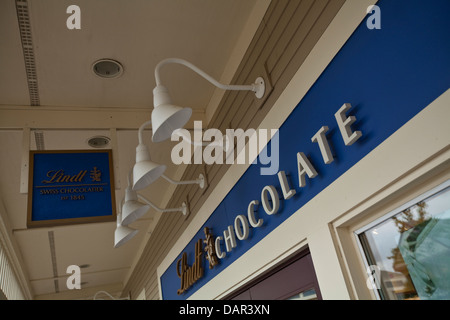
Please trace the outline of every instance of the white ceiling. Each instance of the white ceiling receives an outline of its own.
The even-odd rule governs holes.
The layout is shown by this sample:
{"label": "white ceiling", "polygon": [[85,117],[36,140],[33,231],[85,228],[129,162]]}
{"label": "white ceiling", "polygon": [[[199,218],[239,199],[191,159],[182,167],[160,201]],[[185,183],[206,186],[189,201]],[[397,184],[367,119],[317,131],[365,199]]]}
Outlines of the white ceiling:
{"label": "white ceiling", "polygon": [[[232,73],[239,63],[270,0],[77,0],[76,4],[81,8],[81,30],[69,30],[66,26],[66,9],[73,1],[51,0],[38,1],[28,0],[40,105],[31,107],[15,0],[1,0],[0,5],[0,145],[3,151],[0,155],[0,198],[4,204],[8,218],[35,296],[47,298],[67,297],[76,298],[91,297],[96,290],[109,289],[111,294],[118,294],[143,246],[148,241],[159,216],[154,210],[130,226],[140,230],[137,236],[121,248],[113,249],[115,222],[31,229],[26,228],[27,194],[21,192],[21,183],[26,183],[23,167],[29,150],[36,150],[34,131],[39,130],[43,133],[45,150],[89,149],[86,140],[95,135],[104,135],[112,139],[116,180],[116,199],[119,206],[127,183],[127,175],[134,162],[138,123],[149,119],[152,106],[152,90],[155,85],[154,68],[160,60],[171,57],[183,58],[195,64],[217,79],[231,79]],[[179,65],[167,65],[162,70],[162,80],[171,92],[174,102],[195,109],[195,114],[203,119],[214,99],[215,89],[199,76]],[[177,178],[183,169],[170,164],[170,150],[174,143],[170,142],[155,145],[150,142],[150,130],[144,134],[154,160],[169,165],[167,175]],[[123,75],[115,79],[100,79],[91,70],[94,60],[110,58],[120,61],[125,69]],[[90,266],[82,270],[83,291],[66,293],[66,267],[73,264]],[[162,207],[170,198],[171,186],[165,181],[159,181],[141,193]],[[107,115],[112,112],[123,114],[123,122],[117,119],[112,129]],[[25,121],[24,113],[32,114],[33,119]],[[124,121],[134,114],[137,119]],[[55,239],[53,248],[50,239]]]}

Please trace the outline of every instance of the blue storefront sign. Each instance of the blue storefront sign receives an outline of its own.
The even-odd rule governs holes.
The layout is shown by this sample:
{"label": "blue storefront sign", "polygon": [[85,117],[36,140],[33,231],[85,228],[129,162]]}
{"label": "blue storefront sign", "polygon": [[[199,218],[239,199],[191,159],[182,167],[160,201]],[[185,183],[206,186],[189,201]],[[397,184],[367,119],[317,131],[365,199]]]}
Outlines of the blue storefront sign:
{"label": "blue storefront sign", "polygon": [[28,211],[27,227],[35,227],[59,225],[75,223],[82,223],[112,221],[116,219],[115,210],[114,181],[111,150],[78,150],[74,151],[30,151],[30,165]]}
{"label": "blue storefront sign", "polygon": [[[450,87],[450,43],[448,39],[450,2],[446,0],[426,1],[381,1],[377,3],[381,11],[382,19],[381,29],[369,29],[365,19],[279,129],[279,170],[277,175],[268,176],[259,174],[262,164],[258,161],[251,165],[184,249],[161,276],[162,299],[186,299],[236,260],[378,146]],[[217,262],[210,268],[211,261],[210,252],[213,247],[216,252]],[[319,143],[320,139],[325,139],[330,152],[324,152]],[[343,123],[348,123],[347,130],[342,130]]]}

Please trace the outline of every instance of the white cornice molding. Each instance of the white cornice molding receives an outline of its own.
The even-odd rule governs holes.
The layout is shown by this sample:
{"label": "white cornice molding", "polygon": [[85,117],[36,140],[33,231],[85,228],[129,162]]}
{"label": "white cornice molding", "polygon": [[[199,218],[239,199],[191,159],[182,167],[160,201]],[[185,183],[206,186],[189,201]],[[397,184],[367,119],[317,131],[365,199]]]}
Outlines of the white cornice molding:
{"label": "white cornice molding", "polygon": [[[33,107],[29,106],[20,106],[0,105],[0,129],[21,129],[26,127],[30,128],[49,129],[108,129],[112,128],[121,129],[137,129],[142,125],[143,119],[150,119],[152,108],[140,108],[126,107],[122,108],[110,107],[82,107],[46,106]],[[194,120],[204,121],[205,115],[205,111],[198,109],[194,109],[191,119],[186,126],[187,129],[192,129]]]}

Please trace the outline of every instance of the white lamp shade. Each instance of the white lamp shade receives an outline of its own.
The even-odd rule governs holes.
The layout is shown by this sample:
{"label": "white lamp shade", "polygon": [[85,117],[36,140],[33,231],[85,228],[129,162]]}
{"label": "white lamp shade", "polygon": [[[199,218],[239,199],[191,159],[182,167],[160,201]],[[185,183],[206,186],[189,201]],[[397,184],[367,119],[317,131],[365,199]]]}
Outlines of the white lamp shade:
{"label": "white lamp shade", "polygon": [[174,130],[182,128],[189,120],[192,114],[192,108],[183,108],[170,104],[165,104],[157,107],[152,111],[151,120],[152,118],[152,128],[153,132],[152,139],[153,142],[160,142],[170,138]]}
{"label": "white lamp shade", "polygon": [[160,165],[151,161],[149,153],[147,147],[143,144],[139,144],[136,149],[136,163],[133,168],[133,190],[140,190],[146,187],[152,183],[162,175],[166,169],[166,165]]}
{"label": "white lamp shade", "polygon": [[174,130],[182,128],[189,120],[192,114],[192,109],[188,108],[183,108],[173,105],[167,88],[161,85],[157,85],[153,90],[154,102],[154,109],[152,112],[151,118],[153,134],[152,139],[153,142],[160,142],[170,138]]}
{"label": "white lamp shade", "polygon": [[121,246],[127,242],[132,238],[138,233],[138,230],[127,227],[122,225],[122,213],[117,214],[117,225],[114,236],[114,247],[117,248]]}
{"label": "white lamp shade", "polygon": [[122,224],[124,225],[128,225],[143,216],[150,209],[150,205],[143,204],[138,201],[132,200],[130,200],[125,202],[122,208],[122,217],[123,215]]}
{"label": "white lamp shade", "polygon": [[159,165],[150,161],[143,161],[135,164],[133,171],[133,179],[134,183],[133,186],[133,190],[140,190],[146,187],[152,183],[160,177],[164,172],[167,166],[163,165]]}
{"label": "white lamp shade", "polygon": [[117,248],[121,246],[127,242],[132,238],[138,233],[138,230],[130,228],[126,226],[118,225],[115,231],[115,242],[114,247]]}

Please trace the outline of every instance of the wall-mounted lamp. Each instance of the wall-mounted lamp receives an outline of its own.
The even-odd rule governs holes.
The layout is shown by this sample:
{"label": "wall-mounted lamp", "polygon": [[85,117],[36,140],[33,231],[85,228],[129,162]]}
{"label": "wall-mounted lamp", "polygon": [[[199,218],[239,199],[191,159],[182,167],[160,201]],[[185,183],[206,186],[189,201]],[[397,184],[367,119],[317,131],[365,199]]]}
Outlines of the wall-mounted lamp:
{"label": "wall-mounted lamp", "polygon": [[[160,208],[147,199],[143,195],[138,194],[129,187],[127,187],[126,192],[126,198],[125,202],[122,207],[122,216],[121,225],[124,226],[128,225],[137,220],[145,214],[151,207],[158,211],[163,213],[174,212],[182,212],[186,217],[189,213],[189,209],[188,205],[184,201],[180,208],[172,208],[164,209]],[[145,204],[138,201],[139,200],[143,201]]]}
{"label": "wall-mounted lamp", "polygon": [[151,207],[147,204],[143,204],[138,201],[138,196],[136,192],[132,190],[130,186],[127,186],[125,193],[125,201],[122,207],[122,225],[128,225],[133,222],[137,220],[145,214],[146,214]]}
{"label": "wall-mounted lamp", "polygon": [[[130,171],[128,175],[128,185],[125,191],[125,198],[122,207],[121,213],[122,217],[121,224],[122,226],[126,226],[142,217],[151,207],[155,209],[160,212],[182,212],[186,217],[189,213],[189,209],[187,204],[183,202],[182,207],[178,208],[161,209],[144,197],[131,188],[131,180],[132,172]],[[199,178],[195,180],[183,181],[175,181],[164,175],[161,176],[168,181],[173,184],[183,185],[190,184],[198,184],[201,188],[205,188],[206,180],[203,175],[204,174],[200,174]],[[141,200],[146,204],[143,204],[137,200]]]}
{"label": "wall-mounted lamp", "polygon": [[151,202],[147,199],[141,195],[138,194],[138,198],[156,210],[163,213],[176,212],[182,212],[184,216],[190,215],[189,214],[190,212],[188,204],[185,202],[183,202],[181,207],[177,208],[174,208],[162,209],[158,207]]}
{"label": "wall-mounted lamp", "polygon": [[192,114],[192,109],[173,105],[167,88],[161,84],[160,75],[159,76],[161,67],[167,64],[174,63],[183,65],[189,68],[204,78],[217,87],[226,90],[235,90],[250,91],[254,92],[257,98],[263,98],[265,91],[265,82],[262,77],[258,77],[253,85],[226,85],[222,84],[188,61],[176,58],[171,58],[160,61],[155,69],[156,86],[153,91],[154,97],[154,109],[151,116],[151,120],[144,123],[140,126],[138,134],[139,143],[136,149],[136,163],[133,169],[133,190],[140,190],[146,187],[162,176],[167,166],[155,163],[151,161],[148,149],[143,141],[143,129],[151,124],[153,133],[152,138],[152,142],[160,142],[169,138],[175,130],[182,128],[190,118]]}
{"label": "wall-mounted lamp", "polygon": [[235,90],[250,91],[254,92],[256,97],[260,99],[264,96],[265,90],[265,82],[262,77],[258,77],[253,85],[226,85],[222,84],[191,63],[185,60],[176,58],[170,58],[160,61],[155,69],[155,74],[156,86],[153,91],[154,99],[154,109],[151,116],[151,120],[153,133],[152,138],[152,142],[160,142],[169,138],[174,130],[181,128],[188,122],[192,114],[192,108],[184,108],[173,105],[167,88],[161,84],[160,76],[159,74],[161,67],[167,64],[174,63],[183,65],[189,68],[204,78],[217,87],[226,90]]}
{"label": "wall-mounted lamp", "polygon": [[140,190],[146,187],[152,183],[160,177],[164,172],[166,170],[166,166],[155,163],[151,161],[149,152],[147,146],[143,143],[142,132],[144,127],[150,123],[149,121],[141,126],[138,133],[139,137],[139,143],[136,149],[136,162],[133,168],[133,190]]}
{"label": "wall-mounted lamp", "polygon": [[204,177],[201,173],[197,180],[183,181],[175,181],[164,175],[166,169],[166,165],[161,165],[151,161],[149,152],[147,147],[143,141],[143,131],[145,127],[151,124],[151,121],[147,121],[139,127],[138,136],[138,141],[139,143],[136,149],[136,162],[133,168],[133,184],[132,188],[134,191],[143,189],[151,184],[161,176],[171,183],[180,185],[185,184],[199,184],[200,188],[204,188],[206,182]]}
{"label": "wall-mounted lamp", "polygon": [[[114,236],[114,247],[117,248],[123,245],[135,236],[138,232],[138,230],[128,227],[129,224],[137,220],[145,214],[151,207],[160,212],[166,213],[171,212],[181,212],[184,216],[188,216],[190,211],[187,203],[183,202],[181,207],[175,208],[162,209],[153,204],[151,201],[133,191],[129,185],[126,190],[125,201],[122,200],[121,212],[117,214],[117,224]],[[143,201],[145,205],[138,201],[138,199]]]}
{"label": "wall-mounted lamp", "polygon": [[206,185],[207,182],[203,174],[200,174],[198,178],[199,179],[194,180],[178,181],[176,181],[170,178],[163,174],[160,176],[172,184],[180,185],[197,184],[198,184],[201,189],[204,189]]}
{"label": "wall-mounted lamp", "polygon": [[117,216],[117,226],[114,235],[114,247],[117,248],[121,246],[127,242],[132,238],[138,233],[138,230],[134,229],[131,228],[125,225],[122,225],[122,215],[120,212]]}

